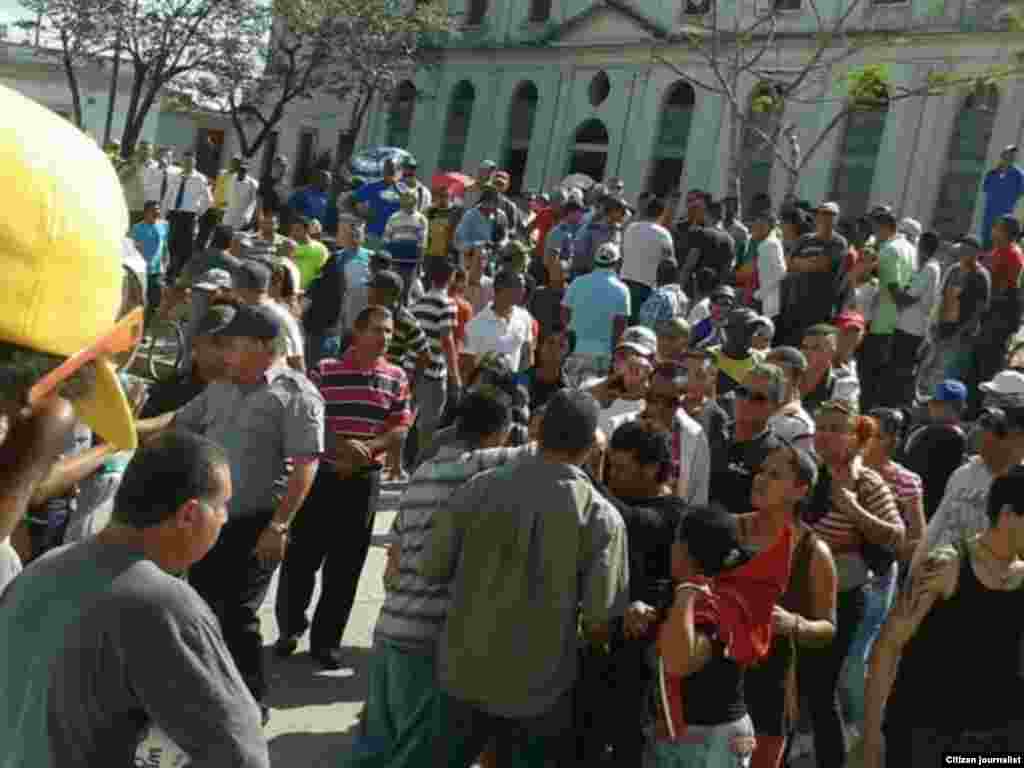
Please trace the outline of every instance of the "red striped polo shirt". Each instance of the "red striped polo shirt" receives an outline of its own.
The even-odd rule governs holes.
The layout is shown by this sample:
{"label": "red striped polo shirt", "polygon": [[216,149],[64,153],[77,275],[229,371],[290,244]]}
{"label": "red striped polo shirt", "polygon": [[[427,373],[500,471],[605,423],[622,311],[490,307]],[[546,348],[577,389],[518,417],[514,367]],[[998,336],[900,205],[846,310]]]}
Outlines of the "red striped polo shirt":
{"label": "red striped polo shirt", "polygon": [[368,368],[360,367],[356,362],[353,350],[349,350],[339,359],[324,360],[310,372],[310,378],[318,387],[325,401],[325,425],[328,432],[345,439],[369,440],[387,431],[412,425],[408,380],[403,370],[380,357]]}

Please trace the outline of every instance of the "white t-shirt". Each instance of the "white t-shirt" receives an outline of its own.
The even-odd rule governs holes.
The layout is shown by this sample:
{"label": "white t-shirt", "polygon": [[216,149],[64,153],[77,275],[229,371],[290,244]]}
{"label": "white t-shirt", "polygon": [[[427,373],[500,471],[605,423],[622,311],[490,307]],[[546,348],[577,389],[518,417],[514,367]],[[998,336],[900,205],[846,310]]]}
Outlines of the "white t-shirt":
{"label": "white t-shirt", "polygon": [[918,556],[928,553],[939,547],[950,545],[963,538],[972,536],[988,529],[987,500],[993,477],[989,467],[976,455],[953,473],[948,480],[943,497],[937,510],[927,526]]}
{"label": "white t-shirt", "polygon": [[7,586],[22,571],[22,564],[18,555],[11,544],[9,537],[0,540],[0,595],[2,595]]}
{"label": "white t-shirt", "polygon": [[941,277],[941,269],[936,259],[930,258],[913,277],[907,290],[910,295],[918,299],[916,303],[900,312],[896,327],[900,331],[915,336],[922,337],[926,336],[933,310],[939,298],[939,289]]}
{"label": "white t-shirt", "polygon": [[661,261],[674,255],[674,246],[671,234],[666,228],[652,221],[641,221],[630,224],[624,231],[622,244],[623,264],[620,278],[645,284],[653,288],[656,284],[657,268]]}
{"label": "white t-shirt", "polygon": [[519,306],[514,306],[508,320],[498,317],[493,310],[493,305],[489,305],[466,325],[465,353],[478,358],[490,353],[506,356],[513,371],[519,371],[522,358],[523,345],[533,341],[533,319],[529,312]]}

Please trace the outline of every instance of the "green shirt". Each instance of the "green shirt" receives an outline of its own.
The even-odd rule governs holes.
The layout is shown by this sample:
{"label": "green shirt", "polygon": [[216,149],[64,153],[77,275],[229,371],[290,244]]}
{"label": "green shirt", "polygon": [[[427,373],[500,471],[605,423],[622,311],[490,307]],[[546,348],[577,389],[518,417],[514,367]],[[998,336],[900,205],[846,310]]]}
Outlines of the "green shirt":
{"label": "green shirt", "polygon": [[894,284],[905,290],[913,277],[915,248],[901,233],[882,244],[879,253],[879,290],[878,307],[870,327],[870,333],[878,335],[891,335],[895,330],[898,321],[899,311],[887,286]]}
{"label": "green shirt", "polygon": [[513,718],[533,717],[547,713],[577,678],[578,615],[589,624],[603,624],[623,614],[628,600],[628,556],[625,523],[616,509],[596,491],[586,474],[576,466],[554,463],[538,456],[525,458],[479,476],[459,489],[434,514],[434,523],[418,570],[429,583],[451,582],[451,602],[438,647],[438,674],[441,686],[456,699],[472,702],[498,716]]}
{"label": "green shirt", "polygon": [[320,242],[312,240],[308,243],[298,245],[294,252],[293,259],[299,270],[301,279],[301,287],[304,291],[308,286],[319,274],[329,256],[326,246]]}

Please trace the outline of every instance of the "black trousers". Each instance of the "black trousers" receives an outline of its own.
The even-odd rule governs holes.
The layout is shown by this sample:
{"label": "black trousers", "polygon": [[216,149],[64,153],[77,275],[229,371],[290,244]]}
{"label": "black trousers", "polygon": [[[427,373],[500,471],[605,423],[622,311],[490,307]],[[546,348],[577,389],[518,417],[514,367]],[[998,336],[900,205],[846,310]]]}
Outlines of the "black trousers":
{"label": "black trousers", "polygon": [[338,649],[353,606],[360,576],[369,550],[380,487],[380,471],[344,480],[338,479],[332,465],[321,463],[313,486],[293,525],[279,584],[275,609],[278,626],[282,637],[302,634],[310,625],[306,613],[314,589],[316,573],[322,566],[321,593],[313,618],[310,641],[313,651]]}
{"label": "black trousers", "polygon": [[211,207],[199,218],[198,231],[195,244],[195,249],[201,251],[205,250],[208,246],[213,232],[216,226],[220,223],[223,218],[224,212],[219,209]]}
{"label": "black trousers", "polygon": [[865,587],[839,592],[837,599],[837,624],[835,637],[829,646],[819,649],[801,648],[797,665],[798,687],[802,698],[807,701],[813,732],[817,768],[844,768],[847,763],[847,750],[846,739],[837,691],[840,674],[856,631],[864,615],[866,598]]}
{"label": "black trousers", "polygon": [[258,612],[265,598],[276,566],[265,567],[256,558],[253,551],[260,536],[272,517],[274,511],[268,510],[248,514],[229,521],[223,528],[216,544],[204,558],[190,569],[188,581],[208,603],[219,620],[226,643],[242,676],[256,700],[261,703],[265,701],[267,690],[262,641]]}
{"label": "black trousers", "polygon": [[924,337],[912,335],[897,329],[894,333],[893,337],[890,373],[889,377],[892,381],[893,394],[897,404],[891,407],[907,407],[914,402],[916,395],[916,377],[918,369],[918,356],[924,341]]}
{"label": "black trousers", "polygon": [[195,238],[196,214],[179,211],[170,211],[167,216],[170,227],[168,242],[169,262],[169,276],[176,277],[191,258],[193,254]]}
{"label": "black trousers", "polygon": [[893,334],[868,334],[864,340],[861,359],[863,366],[860,372],[861,394],[861,409],[863,413],[877,406],[893,407],[903,404],[898,401],[899,393],[895,391],[888,369],[893,357]]}

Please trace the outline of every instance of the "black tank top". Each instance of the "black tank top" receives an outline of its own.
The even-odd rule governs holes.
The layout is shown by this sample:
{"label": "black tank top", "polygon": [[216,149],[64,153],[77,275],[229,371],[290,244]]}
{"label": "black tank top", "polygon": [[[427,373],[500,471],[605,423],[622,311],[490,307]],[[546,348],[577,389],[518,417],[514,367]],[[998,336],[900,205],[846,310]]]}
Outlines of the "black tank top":
{"label": "black tank top", "polygon": [[956,546],[961,558],[957,590],[950,599],[937,601],[903,651],[886,710],[886,727],[939,727],[956,731],[988,731],[1019,719],[1024,700],[1024,687],[1019,676],[1019,663],[1024,625],[1024,589],[1009,591],[988,589],[975,575],[965,541]]}
{"label": "black tank top", "polygon": [[685,722],[694,725],[720,725],[733,722],[747,715],[744,694],[744,670],[725,655],[717,643],[712,657],[703,669],[682,681]]}

